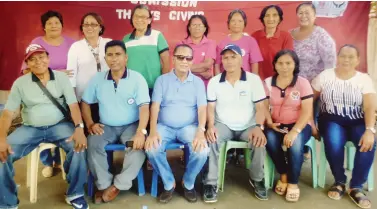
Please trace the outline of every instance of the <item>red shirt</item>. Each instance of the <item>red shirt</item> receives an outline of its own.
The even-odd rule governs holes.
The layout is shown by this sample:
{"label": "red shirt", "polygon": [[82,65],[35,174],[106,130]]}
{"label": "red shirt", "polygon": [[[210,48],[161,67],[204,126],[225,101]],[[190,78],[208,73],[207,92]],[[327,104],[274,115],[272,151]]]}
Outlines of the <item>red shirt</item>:
{"label": "red shirt", "polygon": [[262,80],[263,80],[274,75],[275,73],[273,69],[273,64],[272,64],[275,54],[281,50],[285,49],[289,49],[293,50],[293,40],[291,36],[288,32],[277,29],[273,37],[267,38],[264,29],[255,32],[251,35],[256,39],[263,57],[263,61],[259,63],[259,74]]}

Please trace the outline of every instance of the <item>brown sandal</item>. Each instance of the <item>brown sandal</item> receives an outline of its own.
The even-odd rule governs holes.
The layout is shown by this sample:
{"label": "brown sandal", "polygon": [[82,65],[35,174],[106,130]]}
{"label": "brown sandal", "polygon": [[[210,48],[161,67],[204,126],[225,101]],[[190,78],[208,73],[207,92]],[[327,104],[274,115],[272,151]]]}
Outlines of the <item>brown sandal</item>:
{"label": "brown sandal", "polygon": [[278,195],[282,195],[281,196],[285,194],[287,189],[288,183],[284,183],[280,180],[279,179],[275,187],[275,191]]}
{"label": "brown sandal", "polygon": [[[352,201],[359,207],[364,209],[368,209],[371,208],[371,202],[364,192],[360,189],[352,189],[348,194]],[[366,207],[361,205],[360,202],[362,201],[365,200],[369,201],[369,206]]]}
{"label": "brown sandal", "polygon": [[[330,192],[337,192],[339,195],[340,196],[336,198],[334,197],[330,197],[332,196],[328,195],[329,198],[335,200],[339,200],[344,196],[346,189],[345,184],[337,183],[336,183],[327,191]],[[338,187],[339,185],[341,188],[340,190]]]}

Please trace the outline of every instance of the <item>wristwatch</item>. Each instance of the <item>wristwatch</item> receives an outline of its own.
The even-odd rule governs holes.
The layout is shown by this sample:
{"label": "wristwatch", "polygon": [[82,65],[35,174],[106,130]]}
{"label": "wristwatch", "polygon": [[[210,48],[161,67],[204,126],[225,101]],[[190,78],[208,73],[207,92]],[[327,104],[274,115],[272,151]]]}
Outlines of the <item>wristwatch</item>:
{"label": "wristwatch", "polygon": [[79,123],[74,127],[77,128],[84,128],[84,124],[83,123]]}
{"label": "wristwatch", "polygon": [[370,130],[373,134],[376,134],[376,129],[373,127],[366,127],[366,130]]}
{"label": "wristwatch", "polygon": [[142,132],[140,133],[144,133],[142,134],[147,135],[147,130],[145,129],[141,129],[137,130]]}
{"label": "wristwatch", "polygon": [[256,124],[256,126],[260,128],[262,130],[264,130],[264,125],[262,124]]}

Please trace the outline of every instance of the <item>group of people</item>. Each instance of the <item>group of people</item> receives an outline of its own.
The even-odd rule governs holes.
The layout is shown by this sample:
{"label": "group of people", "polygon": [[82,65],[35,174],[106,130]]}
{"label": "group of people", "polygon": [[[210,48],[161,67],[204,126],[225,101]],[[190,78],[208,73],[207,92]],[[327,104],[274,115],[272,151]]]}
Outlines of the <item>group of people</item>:
{"label": "group of people", "polygon": [[[138,5],[133,9],[130,22],[134,30],[120,41],[103,38],[105,27],[102,19],[97,13],[89,13],[83,16],[80,25],[84,38],[76,42],[62,34],[63,20],[61,13],[49,11],[40,17],[46,35],[35,38],[26,50],[22,69],[24,74],[14,82],[0,122],[0,208],[18,208],[17,187],[13,178],[14,171],[13,162],[27,155],[41,143],[53,143],[64,149],[67,155],[64,167],[69,185],[65,200],[75,208],[85,209],[90,208],[83,195],[89,169],[93,176],[98,190],[93,197],[96,204],[113,201],[121,190],[129,190],[140,169],[147,158],[162,179],[164,189],[159,197],[159,202],[166,203],[172,199],[177,183],[167,160],[166,148],[170,143],[178,141],[188,146],[189,156],[184,175],[180,183],[184,191],[183,196],[190,202],[197,202],[197,196],[194,186],[197,175],[204,169],[203,198],[206,203],[218,202],[218,165],[220,148],[229,140],[237,140],[249,142],[251,153],[251,163],[249,167],[249,182],[259,200],[268,200],[268,192],[264,183],[264,160],[267,152],[272,159],[280,176],[274,191],[290,202],[298,202],[300,195],[298,183],[305,152],[305,145],[313,136],[324,141],[326,156],[335,180],[328,193],[329,198],[340,200],[346,192],[347,178],[343,167],[345,143],[350,139],[357,148],[354,167],[348,193],[354,202],[361,208],[371,208],[371,202],[362,190],[372,164],[376,148],[375,133],[375,90],[370,76],[356,70],[360,60],[359,50],[351,44],[341,46],[337,54],[334,40],[326,31],[315,23],[316,10],[312,3],[299,4],[296,10],[299,26],[288,33],[278,28],[283,19],[283,10],[277,5],[266,6],[261,12],[260,19],[265,28],[248,35],[243,32],[248,18],[242,10],[236,9],[229,14],[227,23],[230,34],[218,44],[207,37],[210,27],[204,15],[193,15],[187,25],[187,37],[173,48],[171,68],[168,43],[160,31],[152,29],[152,13],[146,5]],[[116,176],[109,172],[105,146],[114,143],[127,144],[122,171]],[[40,153],[45,167],[42,172],[45,177],[53,176],[53,167],[61,164],[58,151]],[[21,105],[23,125],[7,136],[14,115]]]}

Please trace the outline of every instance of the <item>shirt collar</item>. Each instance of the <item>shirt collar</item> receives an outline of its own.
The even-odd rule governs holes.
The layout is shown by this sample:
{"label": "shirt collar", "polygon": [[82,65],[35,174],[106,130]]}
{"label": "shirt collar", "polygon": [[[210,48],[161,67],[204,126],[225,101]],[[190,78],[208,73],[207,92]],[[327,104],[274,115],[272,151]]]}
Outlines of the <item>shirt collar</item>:
{"label": "shirt collar", "polygon": [[[277,79],[278,74],[275,74],[272,78],[271,82],[271,86],[277,87],[276,81]],[[298,75],[294,75],[293,79],[289,86],[287,87],[294,87],[296,84],[298,77]]]}
{"label": "shirt collar", "polygon": [[[204,34],[203,37],[199,44],[200,44],[200,45],[208,42],[208,40],[206,36]],[[188,38],[183,41],[187,44],[194,44],[190,36]]]}
{"label": "shirt collar", "polygon": [[[128,69],[126,68],[123,74],[121,79],[123,79],[127,78],[128,72],[127,73]],[[108,71],[107,80],[114,80],[111,74],[111,70]]]}
{"label": "shirt collar", "polygon": [[[241,74],[240,79],[241,81],[245,81],[247,80],[246,77],[246,73],[242,68],[241,70]],[[218,82],[222,83],[220,82],[225,82],[226,78],[226,71],[225,71],[221,74],[220,81]]]}
{"label": "shirt collar", "polygon": [[[51,69],[52,68],[48,68],[48,69],[50,76],[50,80],[55,80],[55,76]],[[40,80],[33,72],[32,74],[32,81],[34,82],[38,82]]]}
{"label": "shirt collar", "polygon": [[[184,82],[188,81],[191,82],[193,81],[193,75],[190,70],[188,73],[188,75]],[[171,76],[173,76],[176,80],[180,81],[178,77],[177,77],[175,73],[175,69],[174,69],[170,72]]]}
{"label": "shirt collar", "polygon": [[[273,37],[270,38],[279,38],[280,36],[280,30],[278,26],[277,28],[273,36]],[[262,31],[261,29],[263,37],[264,37],[268,38],[267,37],[265,30],[263,29]]]}
{"label": "shirt collar", "polygon": [[[151,34],[151,27],[148,27],[144,35],[145,36],[150,36]],[[136,29],[134,29],[130,36],[131,41],[132,39],[136,39],[135,38]]]}

